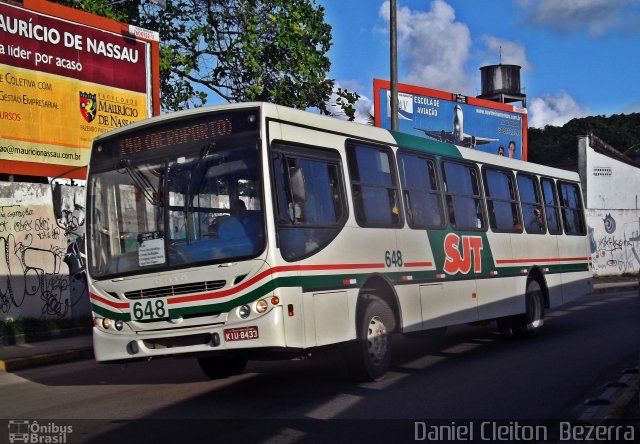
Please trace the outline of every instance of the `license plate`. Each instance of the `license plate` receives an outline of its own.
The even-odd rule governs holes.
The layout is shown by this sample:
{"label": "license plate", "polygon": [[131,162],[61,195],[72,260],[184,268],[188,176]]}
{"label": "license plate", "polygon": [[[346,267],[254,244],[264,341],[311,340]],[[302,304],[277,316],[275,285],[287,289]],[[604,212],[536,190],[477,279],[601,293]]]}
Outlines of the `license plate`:
{"label": "license plate", "polygon": [[235,328],[229,329],[225,329],[224,332],[225,341],[237,341],[257,339],[259,338],[258,326],[248,326],[250,327]]}

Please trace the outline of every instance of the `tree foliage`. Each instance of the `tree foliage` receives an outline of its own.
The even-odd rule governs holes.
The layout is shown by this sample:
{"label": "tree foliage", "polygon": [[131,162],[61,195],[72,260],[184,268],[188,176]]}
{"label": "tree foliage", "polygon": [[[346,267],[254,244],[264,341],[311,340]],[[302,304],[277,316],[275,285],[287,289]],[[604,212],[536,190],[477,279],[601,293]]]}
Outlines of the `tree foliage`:
{"label": "tree foliage", "polygon": [[528,160],[537,163],[553,166],[561,164],[575,164],[577,160],[577,137],[588,133],[592,133],[621,152],[634,157],[634,150],[640,143],[640,113],[627,114],[629,115],[620,114],[607,117],[603,116],[594,116],[573,119],[561,127],[547,126],[543,129],[529,128],[528,133]]}
{"label": "tree foliage", "polygon": [[[105,0],[60,0],[59,3],[160,32],[160,82],[162,110],[175,110],[203,106],[212,93],[229,102],[266,101],[301,109],[316,108],[329,115],[328,106],[335,82],[326,76],[330,68],[330,60],[326,55],[331,45],[331,26],[324,22],[324,7],[315,5],[314,0],[168,0],[164,10],[146,0],[140,2],[129,0],[113,4]],[[347,114],[358,95],[341,89],[337,102]]]}

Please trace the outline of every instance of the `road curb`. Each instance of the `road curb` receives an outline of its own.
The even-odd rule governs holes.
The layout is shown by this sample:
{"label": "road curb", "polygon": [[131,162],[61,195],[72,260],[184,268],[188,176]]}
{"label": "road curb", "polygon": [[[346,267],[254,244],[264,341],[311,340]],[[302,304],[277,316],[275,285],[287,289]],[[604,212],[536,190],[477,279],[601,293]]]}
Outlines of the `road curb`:
{"label": "road curb", "polygon": [[4,360],[0,360],[0,372],[11,372],[17,370],[22,370],[30,368],[48,365],[59,364],[93,358],[94,356],[92,348],[81,348],[83,349],[66,350],[58,352]]}
{"label": "road curb", "polygon": [[628,407],[630,407],[630,403],[633,402],[640,386],[637,380],[627,388],[623,394],[611,407],[607,415],[604,419],[604,424],[614,424],[621,420],[624,416]]}
{"label": "road curb", "polygon": [[621,291],[627,290],[629,291],[633,289],[638,288],[640,282],[636,281],[629,281],[627,282],[598,283],[597,283],[592,286],[591,294],[603,293]]}
{"label": "road curb", "polygon": [[596,397],[587,399],[583,404],[584,409],[579,417],[579,421],[593,424],[606,425],[615,425],[619,422],[625,420],[625,417],[635,408],[632,404],[636,398],[640,384],[640,364],[639,366],[625,369],[617,381],[609,381],[602,387],[600,392]]}

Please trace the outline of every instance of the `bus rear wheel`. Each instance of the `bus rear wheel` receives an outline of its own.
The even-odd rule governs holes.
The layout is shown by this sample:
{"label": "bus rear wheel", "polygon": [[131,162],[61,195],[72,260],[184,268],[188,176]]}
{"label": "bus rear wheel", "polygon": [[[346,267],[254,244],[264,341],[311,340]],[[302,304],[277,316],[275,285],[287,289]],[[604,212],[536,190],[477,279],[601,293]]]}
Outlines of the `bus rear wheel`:
{"label": "bus rear wheel", "polygon": [[382,379],[386,374],[390,366],[392,349],[391,335],[395,328],[395,321],[393,313],[387,304],[376,296],[365,295],[365,303],[357,327],[357,339],[350,353],[350,365],[353,375],[357,380],[366,381],[377,381]]}
{"label": "bus rear wheel", "polygon": [[545,307],[544,300],[544,295],[541,286],[537,280],[530,280],[527,285],[527,289],[525,297],[526,309],[524,316],[516,326],[515,332],[519,336],[528,338],[536,336],[540,331],[544,324]]}
{"label": "bus rear wheel", "polygon": [[239,374],[243,372],[247,364],[247,359],[239,356],[217,356],[213,357],[204,357],[198,358],[198,363],[201,369],[205,374],[205,375],[211,379],[220,379]]}
{"label": "bus rear wheel", "polygon": [[526,310],[524,314],[500,319],[498,321],[498,328],[505,336],[517,336],[523,338],[531,338],[538,335],[544,324],[545,307],[544,300],[544,295],[540,284],[537,280],[533,279],[527,283],[525,298]]}

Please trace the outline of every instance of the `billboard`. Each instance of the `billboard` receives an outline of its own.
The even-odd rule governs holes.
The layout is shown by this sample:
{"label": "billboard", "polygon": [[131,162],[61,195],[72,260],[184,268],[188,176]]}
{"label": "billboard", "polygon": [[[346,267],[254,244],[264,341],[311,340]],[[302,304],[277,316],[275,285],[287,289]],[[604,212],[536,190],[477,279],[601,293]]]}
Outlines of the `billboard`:
{"label": "billboard", "polygon": [[[526,109],[515,106],[438,90],[403,84],[398,84],[398,131],[482,151],[523,160],[527,160],[527,116]],[[376,126],[391,129],[390,106],[390,82],[374,78],[374,109]]]}
{"label": "billboard", "polygon": [[[88,165],[89,147],[94,137],[111,129],[159,114],[159,41],[158,34],[44,1],[25,0],[22,7],[0,2],[0,173],[22,175],[55,176],[73,168]],[[66,177],[84,178],[86,171],[79,170]]]}

